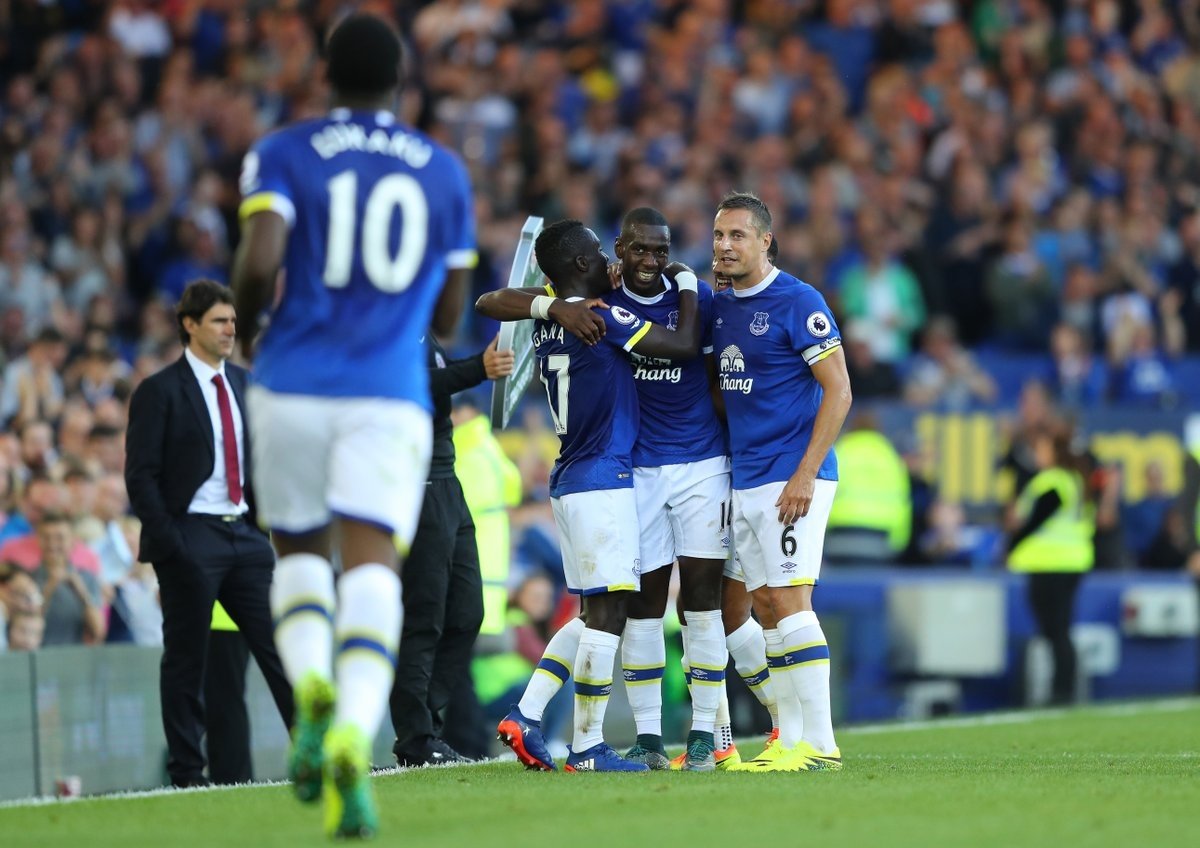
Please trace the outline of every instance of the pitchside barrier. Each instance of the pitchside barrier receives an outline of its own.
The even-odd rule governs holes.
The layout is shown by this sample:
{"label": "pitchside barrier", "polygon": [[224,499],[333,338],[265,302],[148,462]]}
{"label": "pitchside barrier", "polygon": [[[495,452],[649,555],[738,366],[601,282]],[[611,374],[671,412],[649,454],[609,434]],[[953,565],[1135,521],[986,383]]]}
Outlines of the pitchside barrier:
{"label": "pitchside barrier", "polygon": [[[964,569],[882,569],[841,565],[825,568],[815,603],[833,655],[831,686],[836,724],[1019,707],[1044,700],[1048,669],[1027,604],[1024,579],[997,569],[985,574]],[[158,687],[159,649],[116,646],[49,648],[35,653],[0,653],[0,800],[54,794],[60,785],[89,794],[158,787],[167,784]],[[1080,653],[1080,691],[1095,701],[1188,694],[1196,690],[1200,670],[1198,586],[1186,575],[1144,572],[1085,574],[1077,601],[1074,634]],[[261,780],[282,778],[287,737],[263,679],[252,662],[247,686],[255,777]],[[728,675],[737,735],[751,738],[767,717],[735,673]],[[632,743],[635,729],[622,685],[617,684],[607,716],[606,735],[615,747]],[[374,745],[374,763],[392,766],[392,729],[387,720]],[[686,733],[687,715],[663,713],[665,737],[680,742]],[[613,678],[620,681],[619,657]]]}
{"label": "pitchside barrier", "polygon": [[[166,771],[166,745],[162,730],[159,687],[160,649],[125,645],[107,645],[96,647],[51,647],[32,653],[0,653],[0,800],[82,793],[86,795],[157,788],[170,784]],[[250,664],[247,682],[247,700],[252,736],[253,773],[257,780],[282,780],[288,737],[268,689],[255,663]],[[614,744],[631,743],[635,735],[632,717],[622,686],[614,690],[606,727]],[[373,747],[373,763],[385,767],[394,767],[392,726],[386,718]]]}

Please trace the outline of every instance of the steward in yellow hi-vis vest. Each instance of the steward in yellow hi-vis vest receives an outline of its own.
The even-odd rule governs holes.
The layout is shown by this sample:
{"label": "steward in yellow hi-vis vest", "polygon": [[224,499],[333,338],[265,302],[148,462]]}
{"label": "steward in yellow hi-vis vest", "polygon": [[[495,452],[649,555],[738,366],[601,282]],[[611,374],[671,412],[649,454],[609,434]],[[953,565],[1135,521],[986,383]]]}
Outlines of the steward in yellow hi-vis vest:
{"label": "steward in yellow hi-vis vest", "polygon": [[886,536],[888,548],[893,556],[907,549],[911,534],[912,520],[911,487],[907,467],[903,459],[888,439],[875,429],[864,427],[845,433],[837,442],[835,448],[838,460],[839,481],[827,527],[827,534],[841,529],[874,531]]}
{"label": "steward in yellow hi-vis vest", "polygon": [[1053,703],[1069,703],[1076,698],[1076,654],[1070,635],[1075,599],[1082,575],[1094,565],[1094,511],[1086,496],[1084,482],[1078,470],[1080,460],[1071,452],[1069,432],[1062,430],[1042,432],[1034,438],[1033,445],[1038,471],[1018,495],[1013,517],[1015,527],[1009,541],[1008,568],[1014,572],[1028,574],[1028,601],[1039,630],[1050,644],[1054,661],[1051,699]]}
{"label": "steward in yellow hi-vis vest", "polygon": [[1057,467],[1052,467],[1038,472],[1019,495],[1016,506],[1016,515],[1022,521],[1028,521],[1040,499],[1049,494],[1057,497],[1059,506],[1034,529],[1011,547],[1008,559],[1009,570],[1016,572],[1085,572],[1092,568],[1094,557],[1092,539],[1094,527],[1089,508],[1084,499],[1084,482],[1077,472]]}
{"label": "steward in yellow hi-vis vest", "polygon": [[507,585],[511,551],[508,509],[520,503],[522,485],[519,469],[505,454],[492,432],[488,417],[476,415],[455,427],[453,435],[455,450],[455,472],[461,482],[465,498],[475,526],[481,576],[483,585],[484,615],[479,635],[494,635],[505,631],[509,591]]}

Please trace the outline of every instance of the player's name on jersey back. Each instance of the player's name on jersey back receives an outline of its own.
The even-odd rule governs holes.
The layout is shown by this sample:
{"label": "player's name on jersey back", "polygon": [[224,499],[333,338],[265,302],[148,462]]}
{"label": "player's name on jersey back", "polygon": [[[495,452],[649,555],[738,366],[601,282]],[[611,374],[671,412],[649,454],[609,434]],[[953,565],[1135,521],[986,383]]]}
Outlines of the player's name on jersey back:
{"label": "player's name on jersey back", "polygon": [[324,127],[310,137],[311,146],[322,158],[327,160],[347,151],[357,151],[390,155],[403,161],[412,168],[424,168],[430,161],[434,152],[432,146],[420,138],[407,133],[398,128],[375,128],[368,130],[359,124],[335,123]]}
{"label": "player's name on jersey back", "polygon": [[533,335],[533,344],[535,348],[540,345],[548,341],[553,340],[564,344],[564,328],[560,325],[549,322],[543,322],[540,327],[536,328]]}

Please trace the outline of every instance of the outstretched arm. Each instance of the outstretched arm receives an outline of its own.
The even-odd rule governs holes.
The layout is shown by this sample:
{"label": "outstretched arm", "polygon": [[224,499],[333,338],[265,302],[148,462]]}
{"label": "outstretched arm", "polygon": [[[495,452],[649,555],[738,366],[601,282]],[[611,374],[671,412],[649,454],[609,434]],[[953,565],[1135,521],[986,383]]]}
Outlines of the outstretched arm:
{"label": "outstretched arm", "polygon": [[689,269],[675,276],[675,284],[680,289],[678,329],[673,331],[658,325],[652,325],[646,334],[639,339],[633,347],[633,351],[641,355],[674,360],[683,360],[693,358],[699,355],[701,335],[697,290],[697,278]]}
{"label": "outstretched arm", "polygon": [[505,351],[497,351],[499,337],[497,335],[483,352],[474,356],[448,361],[444,368],[430,367],[430,389],[433,396],[444,395],[448,396],[476,386],[488,379],[497,379],[512,373],[515,356],[511,350]]}
{"label": "outstretched arm", "polygon": [[475,307],[477,312],[495,320],[504,321],[514,321],[539,318],[556,322],[569,332],[589,345],[598,343],[606,330],[603,319],[591,310],[596,301],[582,301],[570,302],[547,295],[545,288],[535,287],[507,288],[486,293],[477,300]]}

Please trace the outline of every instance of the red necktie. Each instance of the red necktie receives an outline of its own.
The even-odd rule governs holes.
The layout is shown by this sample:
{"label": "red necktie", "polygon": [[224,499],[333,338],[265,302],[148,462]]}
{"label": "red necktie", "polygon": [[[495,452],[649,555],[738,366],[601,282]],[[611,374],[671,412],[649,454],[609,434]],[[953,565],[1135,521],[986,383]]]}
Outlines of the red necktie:
{"label": "red necktie", "polygon": [[241,505],[242,493],[236,436],[231,407],[223,378],[218,374],[212,378],[217,390],[217,398],[222,430],[224,460],[229,498],[234,505]]}

